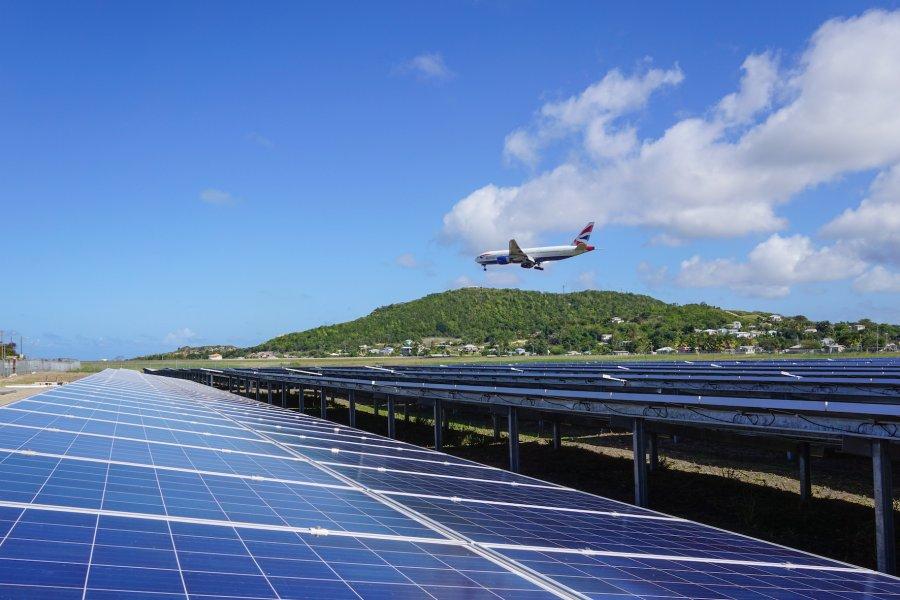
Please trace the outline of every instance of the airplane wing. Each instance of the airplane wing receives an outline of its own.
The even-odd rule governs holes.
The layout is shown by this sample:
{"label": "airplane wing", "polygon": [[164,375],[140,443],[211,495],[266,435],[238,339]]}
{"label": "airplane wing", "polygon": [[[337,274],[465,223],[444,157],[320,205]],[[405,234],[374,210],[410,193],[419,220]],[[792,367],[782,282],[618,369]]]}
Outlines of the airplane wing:
{"label": "airplane wing", "polygon": [[514,239],[509,240],[509,256],[510,262],[531,266],[535,264],[535,261],[522,250]]}

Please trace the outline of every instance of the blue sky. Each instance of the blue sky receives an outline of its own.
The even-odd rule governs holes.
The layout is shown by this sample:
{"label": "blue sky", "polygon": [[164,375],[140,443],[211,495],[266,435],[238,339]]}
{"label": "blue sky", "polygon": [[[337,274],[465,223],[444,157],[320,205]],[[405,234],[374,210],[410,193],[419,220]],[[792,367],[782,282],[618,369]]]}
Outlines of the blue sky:
{"label": "blue sky", "polygon": [[[899,34],[895,1],[869,13],[864,3],[660,3],[636,7],[594,3],[482,2],[341,5],[288,3],[0,3],[0,220],[7,257],[0,301],[0,328],[25,336],[26,351],[43,356],[111,357],[167,350],[183,344],[252,344],[284,332],[355,318],[382,305],[464,285],[494,285],[553,291],[593,288],[641,292],[674,302],[696,301],[839,320],[900,320],[900,133],[897,71]],[[472,252],[502,246],[510,235],[529,242],[568,242],[589,218],[598,220],[594,243],[603,251],[554,265],[543,273],[509,267],[482,274]]]}

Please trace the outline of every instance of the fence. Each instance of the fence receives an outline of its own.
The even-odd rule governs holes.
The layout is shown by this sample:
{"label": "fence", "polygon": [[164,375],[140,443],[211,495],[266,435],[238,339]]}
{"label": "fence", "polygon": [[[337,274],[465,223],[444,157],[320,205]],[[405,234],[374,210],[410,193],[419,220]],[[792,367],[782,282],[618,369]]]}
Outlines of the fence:
{"label": "fence", "polygon": [[34,359],[16,360],[8,359],[0,363],[0,376],[7,376],[14,373],[19,374],[25,374],[35,372],[62,372],[76,370],[81,367],[80,361],[68,359]]}

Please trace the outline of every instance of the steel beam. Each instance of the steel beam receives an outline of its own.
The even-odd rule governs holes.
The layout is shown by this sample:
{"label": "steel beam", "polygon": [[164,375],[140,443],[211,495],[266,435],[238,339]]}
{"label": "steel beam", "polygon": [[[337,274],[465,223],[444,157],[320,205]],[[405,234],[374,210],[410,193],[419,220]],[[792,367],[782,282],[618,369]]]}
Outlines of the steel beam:
{"label": "steel beam", "polygon": [[648,471],[646,457],[646,432],[644,419],[636,417],[633,421],[633,447],[634,479],[634,487],[635,505],[642,507],[648,507]]}
{"label": "steel beam", "polygon": [[442,447],[442,441],[443,427],[442,429],[443,417],[442,402],[439,398],[434,401],[434,442],[435,450],[441,451]]}
{"label": "steel beam", "polygon": [[518,420],[518,409],[511,406],[508,410],[508,430],[509,438],[508,442],[509,452],[509,470],[518,474],[520,468],[519,459],[519,443]]}
{"label": "steel beam", "polygon": [[797,451],[799,474],[800,499],[805,502],[812,498],[811,476],[810,453],[810,446],[808,442],[803,442],[798,445]]}
{"label": "steel beam", "polygon": [[348,413],[348,420],[349,426],[355,428],[356,426],[356,392],[352,390],[348,392],[348,406],[349,404]]}
{"label": "steel beam", "polygon": [[388,437],[392,439],[396,437],[395,410],[395,400],[393,396],[388,396],[387,401],[387,421]]}
{"label": "steel beam", "polygon": [[874,497],[876,524],[876,540],[877,570],[889,574],[896,574],[896,552],[894,531],[893,512],[892,470],[891,465],[889,442],[882,440],[872,440],[872,457],[874,488]]}

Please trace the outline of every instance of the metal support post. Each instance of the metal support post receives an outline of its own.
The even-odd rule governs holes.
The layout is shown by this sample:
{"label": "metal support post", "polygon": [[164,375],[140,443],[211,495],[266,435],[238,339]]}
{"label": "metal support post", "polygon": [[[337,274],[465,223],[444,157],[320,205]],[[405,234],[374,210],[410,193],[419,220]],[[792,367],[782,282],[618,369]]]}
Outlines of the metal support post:
{"label": "metal support post", "polygon": [[645,424],[643,418],[635,418],[633,421],[633,452],[634,474],[634,485],[635,505],[642,507],[648,507],[648,472],[646,458],[646,439]]}
{"label": "metal support post", "polygon": [[350,390],[348,393],[348,420],[349,426],[355,428],[356,426],[356,394],[354,390]]}
{"label": "metal support post", "polygon": [[441,400],[437,399],[434,402],[434,446],[437,451],[441,451],[442,447],[442,434],[443,432],[442,427],[443,417],[442,404]]}
{"label": "metal support post", "polygon": [[260,380],[256,380],[252,383],[254,383],[255,391],[255,398],[258,402],[260,399]]}
{"label": "metal support post", "polygon": [[300,387],[298,390],[299,399],[298,397],[298,408],[300,413],[305,413],[305,388]]}
{"label": "metal support post", "polygon": [[517,408],[512,406],[508,408],[509,458],[509,471],[519,473],[519,442],[518,423]]}
{"label": "metal support post", "polygon": [[327,420],[327,392],[325,388],[320,389],[320,416],[323,420]]}
{"label": "metal support post", "polygon": [[658,433],[651,432],[648,437],[649,447],[649,471],[653,472],[657,470],[659,466],[658,443]]}
{"label": "metal support post", "polygon": [[281,405],[284,409],[287,405],[287,384],[283,382],[281,384]]}
{"label": "metal support post", "polygon": [[798,457],[799,477],[800,497],[801,501],[806,501],[810,500],[812,496],[811,479],[810,450],[810,446],[808,442],[803,442],[798,445],[798,449],[797,453]]}
{"label": "metal support post", "polygon": [[561,447],[561,439],[560,424],[558,419],[554,418],[552,421],[552,446],[554,450],[559,450]]}
{"label": "metal support post", "polygon": [[267,392],[267,401],[270,406],[273,402],[272,388],[272,384],[271,380],[266,382]]}
{"label": "metal support post", "polygon": [[492,419],[492,433],[493,441],[500,441],[500,419],[498,414],[493,411],[491,415]]}
{"label": "metal support post", "polygon": [[392,439],[396,437],[395,410],[395,400],[393,396],[389,396],[387,400],[387,425],[388,437]]}
{"label": "metal support post", "polygon": [[410,401],[408,400],[404,400],[403,407],[403,417],[404,421],[408,423],[410,420]]}
{"label": "metal support post", "polygon": [[889,574],[895,574],[896,568],[896,555],[893,514],[892,472],[890,454],[890,443],[886,440],[872,440],[872,457],[874,488],[874,498],[876,522],[876,536],[877,570]]}

